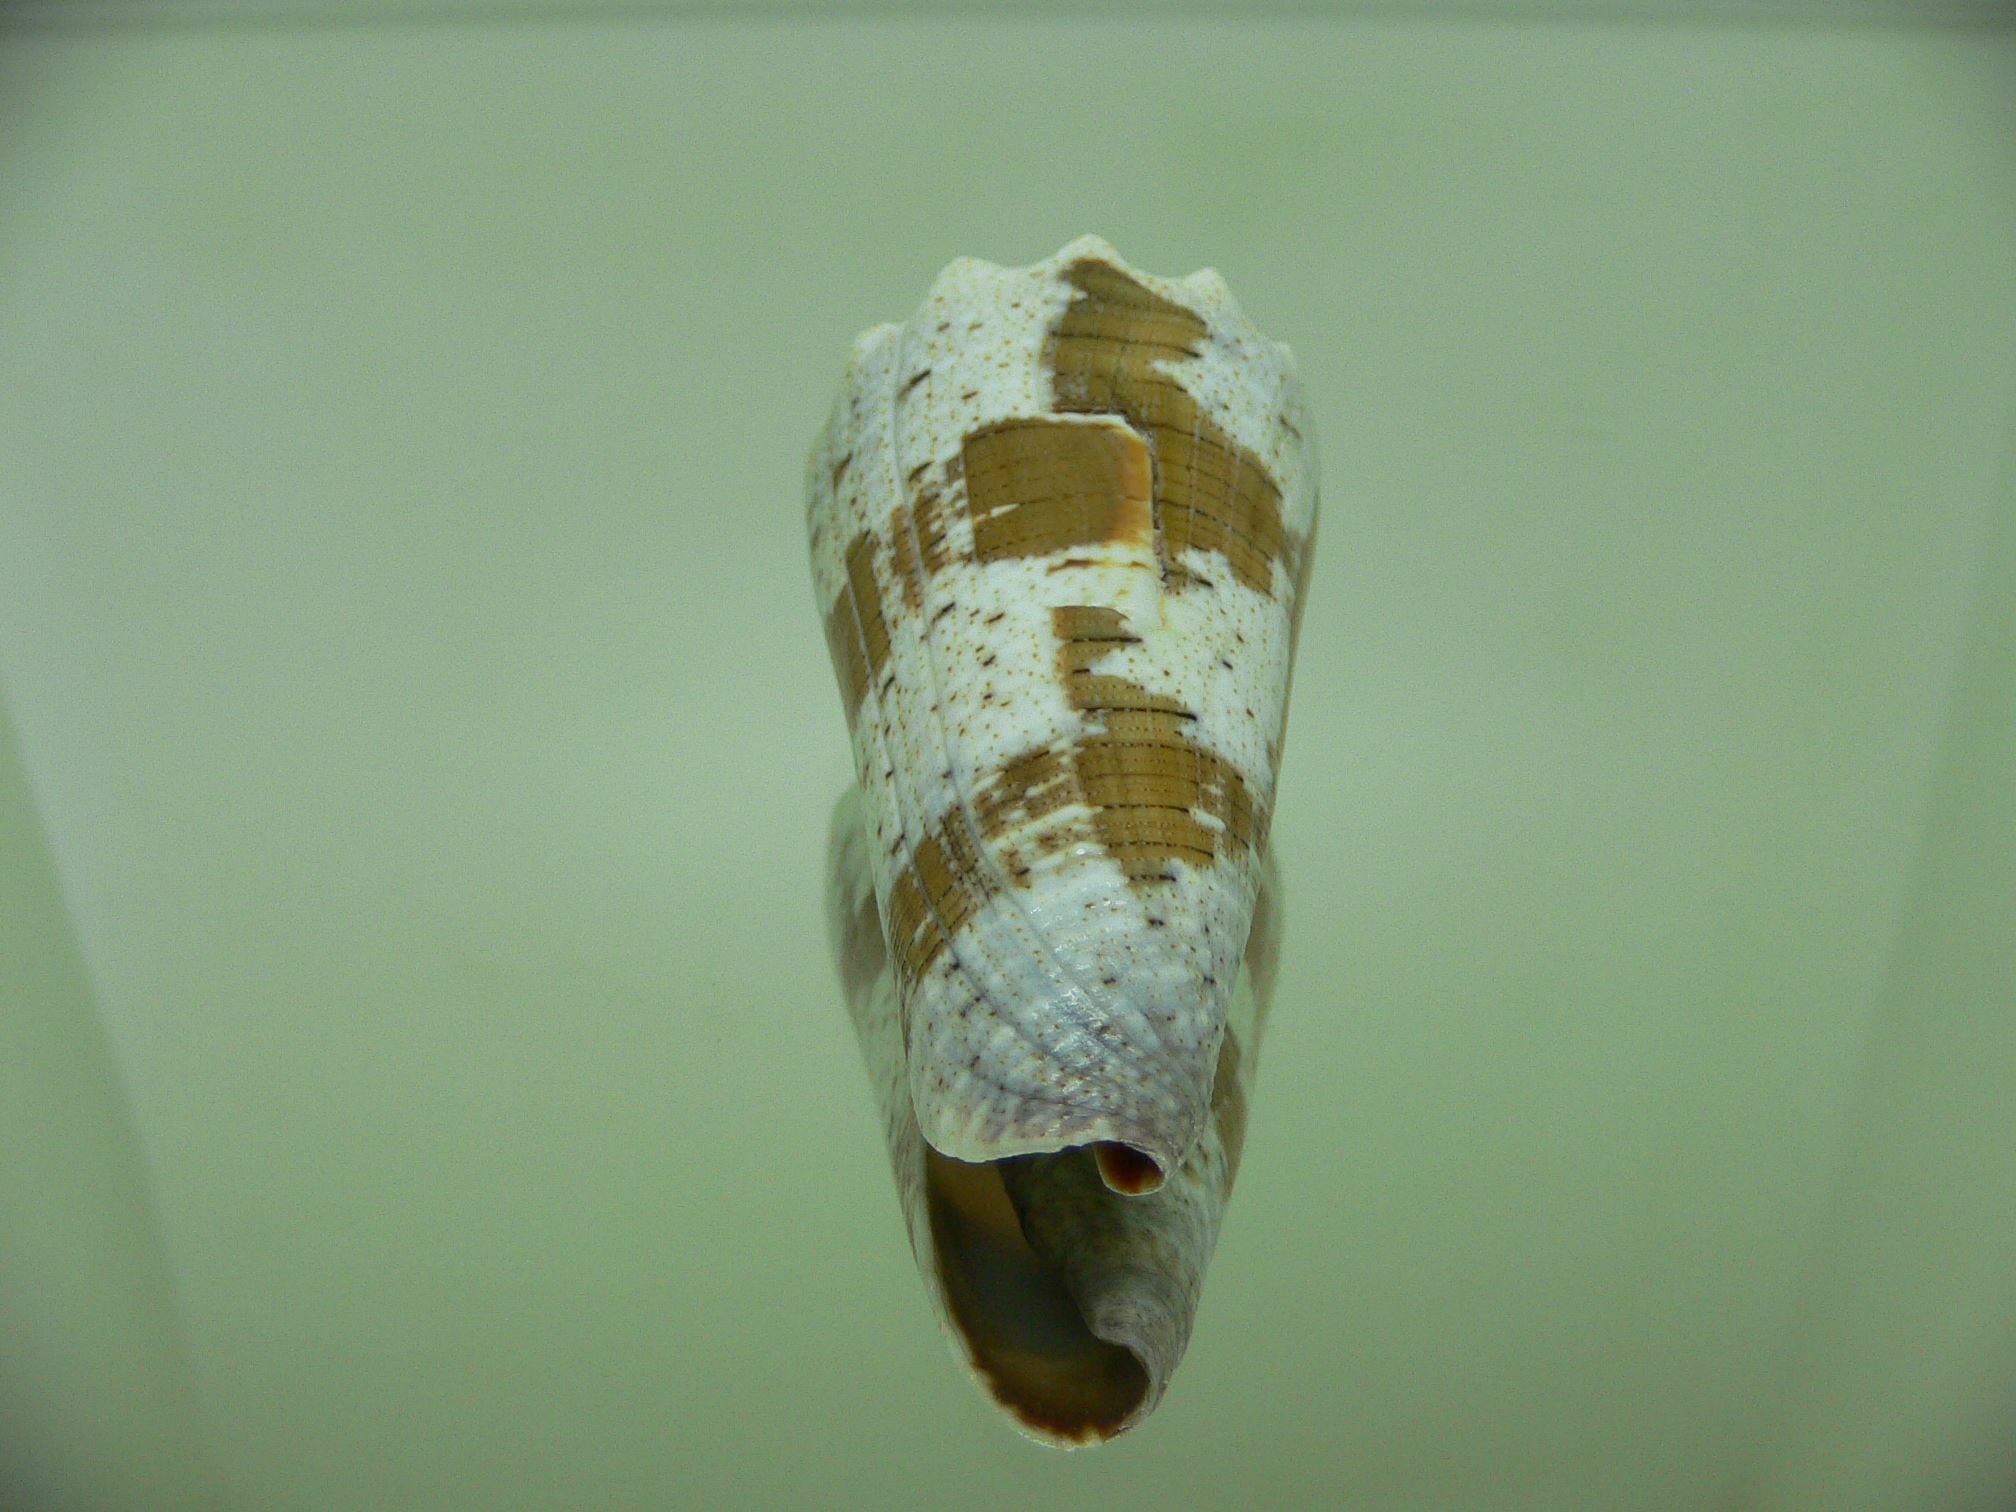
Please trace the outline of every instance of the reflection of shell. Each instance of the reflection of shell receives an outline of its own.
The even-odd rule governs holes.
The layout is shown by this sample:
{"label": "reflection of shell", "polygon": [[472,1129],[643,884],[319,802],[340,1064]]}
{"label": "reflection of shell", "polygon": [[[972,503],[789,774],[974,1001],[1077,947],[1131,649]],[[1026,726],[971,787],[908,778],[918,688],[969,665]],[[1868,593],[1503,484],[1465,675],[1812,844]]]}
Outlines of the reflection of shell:
{"label": "reflection of shell", "polygon": [[815,586],[854,740],[859,789],[836,812],[830,899],[848,998],[883,1109],[915,1253],[961,1354],[1028,1433],[1056,1443],[1097,1442],[1145,1417],[1181,1355],[1237,1160],[1273,953],[1262,882],[1294,639],[1316,522],[1316,458],[1289,354],[1253,331],[1214,272],[1166,281],[1134,271],[1090,236],[1029,269],[955,261],[908,323],[865,332],[810,468],[809,523]]}

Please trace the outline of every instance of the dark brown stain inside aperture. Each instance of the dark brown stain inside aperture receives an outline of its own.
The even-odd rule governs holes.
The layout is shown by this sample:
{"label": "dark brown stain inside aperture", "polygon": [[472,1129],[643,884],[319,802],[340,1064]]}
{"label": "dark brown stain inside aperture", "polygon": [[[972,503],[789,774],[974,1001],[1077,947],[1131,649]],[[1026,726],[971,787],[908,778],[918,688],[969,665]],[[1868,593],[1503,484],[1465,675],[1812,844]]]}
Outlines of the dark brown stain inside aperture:
{"label": "dark brown stain inside aperture", "polygon": [[1144,1195],[1160,1189],[1165,1173],[1153,1159],[1139,1150],[1120,1142],[1105,1141],[1093,1145],[1095,1161],[1103,1181],[1110,1190],[1129,1196]]}
{"label": "dark brown stain inside aperture", "polygon": [[1188,547],[1223,553],[1241,584],[1266,595],[1273,592],[1272,562],[1283,561],[1292,580],[1296,574],[1295,545],[1282,524],[1280,488],[1261,462],[1206,416],[1196,400],[1156,363],[1198,356],[1209,331],[1195,313],[1156,295],[1117,268],[1090,259],[1073,265],[1064,275],[1078,294],[1054,328],[1045,350],[1059,412],[1121,415],[1146,438],[1154,454],[1154,516],[1167,586],[1177,592],[1194,580],[1177,560]]}
{"label": "dark brown stain inside aperture", "polygon": [[1111,1438],[1139,1407],[1152,1384],[1143,1365],[1129,1350],[1092,1334],[1073,1294],[1064,1265],[1031,1244],[1004,1188],[999,1165],[966,1165],[925,1149],[925,1192],[937,1267],[948,1310],[991,1394],[1008,1410],[1034,1429],[1075,1442],[1090,1443]]}

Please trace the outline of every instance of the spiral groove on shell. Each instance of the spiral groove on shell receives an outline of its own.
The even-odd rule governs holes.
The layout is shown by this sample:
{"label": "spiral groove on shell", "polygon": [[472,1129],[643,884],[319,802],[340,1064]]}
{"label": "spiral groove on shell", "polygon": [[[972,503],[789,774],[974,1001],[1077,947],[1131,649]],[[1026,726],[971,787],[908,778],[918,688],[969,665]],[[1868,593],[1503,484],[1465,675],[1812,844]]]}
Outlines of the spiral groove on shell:
{"label": "spiral groove on shell", "polygon": [[1271,909],[1260,908],[1294,637],[1316,525],[1316,460],[1291,357],[1251,328],[1214,272],[1163,281],[1129,268],[1106,243],[1087,236],[1028,269],[955,261],[908,323],[865,332],[808,472],[814,584],[855,749],[858,789],[836,812],[830,890],[836,953],[885,1121],[918,1261],[960,1354],[1025,1430],[1054,1443],[1097,1442],[1146,1416],[1180,1357],[1237,1160],[1271,966]]}

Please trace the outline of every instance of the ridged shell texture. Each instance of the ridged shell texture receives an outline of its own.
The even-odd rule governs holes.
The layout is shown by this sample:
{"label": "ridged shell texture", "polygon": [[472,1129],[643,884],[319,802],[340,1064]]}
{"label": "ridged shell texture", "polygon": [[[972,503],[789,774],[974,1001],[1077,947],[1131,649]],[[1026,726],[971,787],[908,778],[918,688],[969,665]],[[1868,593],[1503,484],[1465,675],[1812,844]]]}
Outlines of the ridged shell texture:
{"label": "ridged shell texture", "polygon": [[1253,330],[1213,271],[1165,281],[1130,268],[1104,241],[1088,236],[1026,269],[962,259],[946,268],[907,324],[872,328],[857,340],[840,397],[810,461],[808,519],[815,590],[852,735],[859,787],[836,815],[830,906],[848,994],[883,1109],[918,1260],[960,1353],[1027,1432],[1057,1443],[1093,1442],[1140,1420],[1175,1368],[1236,1164],[1272,952],[1266,921],[1253,950],[1298,615],[1316,527],[1316,458],[1291,355]]}

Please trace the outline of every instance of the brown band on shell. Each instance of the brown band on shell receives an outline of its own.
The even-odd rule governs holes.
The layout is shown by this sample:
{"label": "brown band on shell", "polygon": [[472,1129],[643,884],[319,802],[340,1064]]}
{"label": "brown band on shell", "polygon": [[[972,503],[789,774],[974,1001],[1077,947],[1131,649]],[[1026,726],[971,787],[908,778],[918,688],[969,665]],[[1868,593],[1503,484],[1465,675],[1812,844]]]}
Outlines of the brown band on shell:
{"label": "brown band on shell", "polygon": [[1068,606],[1052,610],[1053,629],[1059,640],[1059,667],[1068,702],[1097,719],[1100,727],[1069,750],[1072,798],[1093,808],[1092,832],[1135,885],[1172,879],[1166,864],[1174,859],[1201,866],[1211,864],[1227,842],[1256,850],[1264,838],[1264,823],[1241,775],[1231,765],[1193,743],[1187,731],[1195,716],[1175,699],[1150,691],[1133,680],[1092,670],[1105,657],[1122,646],[1139,643],[1118,611],[1100,606]]}
{"label": "brown band on shell", "polygon": [[825,619],[825,632],[850,730],[868,688],[885,667],[891,650],[873,563],[875,549],[872,535],[862,530],[851,541],[844,557],[847,579]]}
{"label": "brown band on shell", "polygon": [[869,675],[856,626],[851,591],[844,584],[832,607],[825,616],[824,629],[849,728],[854,728]]}
{"label": "brown band on shell", "polygon": [[900,505],[892,512],[890,527],[891,536],[892,568],[906,607],[914,614],[922,607],[922,592],[911,511],[908,505]]}
{"label": "brown band on shell", "polygon": [[[1168,722],[1136,734],[1109,733],[1090,737],[1079,746],[1074,764],[1088,803],[1097,807],[1092,826],[1106,849],[1121,865],[1132,884],[1174,880],[1166,864],[1177,859],[1194,866],[1210,865],[1228,841],[1244,848],[1256,848],[1258,821],[1245,784],[1233,767],[1184,739],[1174,715],[1150,715],[1151,720]],[[1208,825],[1200,814],[1217,822]]]}
{"label": "brown band on shell", "polygon": [[963,809],[956,805],[914,851],[907,866],[897,875],[891,887],[888,932],[904,996],[946,949],[952,939],[993,892],[992,872],[974,846]]}
{"label": "brown band on shell", "polygon": [[1137,542],[1146,547],[1153,535],[1152,464],[1142,437],[1119,425],[1032,418],[1010,420],[978,429],[964,438],[961,455],[977,560],[983,563],[1009,558],[1043,556],[1071,548],[1114,542]]}
{"label": "brown band on shell", "polygon": [[[939,485],[926,481],[915,485],[911,512],[918,557],[926,573],[935,574],[951,564],[953,554],[948,532],[943,491]],[[948,466],[946,481],[950,483],[952,476]]]}
{"label": "brown band on shell", "polygon": [[[1040,748],[1010,759],[978,787],[970,809],[955,804],[918,845],[891,886],[888,936],[905,989],[929,969],[977,910],[1006,884],[1030,885],[1032,859],[1056,854],[1091,839],[1119,864],[1133,887],[1173,880],[1170,861],[1209,867],[1229,845],[1257,853],[1264,844],[1267,818],[1235,766],[1196,745],[1187,734],[1195,716],[1177,701],[1128,679],[1092,670],[1100,660],[1118,648],[1139,642],[1119,611],[1103,606],[1064,606],[1051,610],[1062,679],[1071,706],[1096,718],[1099,728],[1074,743]],[[1067,808],[1090,809],[1089,819],[1044,826],[1044,822]],[[973,841],[975,828],[996,856],[983,855]]]}
{"label": "brown band on shell", "polygon": [[883,614],[880,587],[874,571],[875,544],[872,537],[864,530],[850,542],[845,563],[870,681],[879,677],[889,658],[890,644],[888,629]]}
{"label": "brown band on shell", "polygon": [[1072,265],[1063,275],[1078,293],[1051,333],[1045,349],[1058,412],[1120,414],[1147,439],[1154,451],[1154,514],[1166,587],[1178,592],[1201,581],[1177,560],[1186,547],[1223,553],[1239,582],[1264,595],[1273,593],[1273,562],[1282,561],[1293,581],[1299,552],[1282,521],[1280,489],[1261,461],[1208,418],[1196,400],[1157,364],[1197,356],[1209,332],[1197,314],[1157,295],[1120,270],[1089,259]]}
{"label": "brown band on shell", "polygon": [[[1002,891],[1001,877],[1019,886],[1030,885],[1031,871],[1018,846],[1001,843],[1011,835],[1021,835],[1063,807],[1083,801],[1066,752],[1043,748],[1009,761],[982,786],[975,799],[970,820],[965,805],[953,805],[919,844],[891,885],[889,937],[903,988],[921,978],[975,913],[991,897]],[[1038,856],[1060,849],[1072,838],[1089,838],[1074,824],[1062,835],[1035,836]],[[997,853],[993,864],[978,851],[971,835],[975,827]]]}
{"label": "brown band on shell", "polygon": [[[1119,610],[1104,606],[1061,606],[1052,609],[1053,631],[1066,646],[1062,655],[1068,671],[1081,670],[1119,644],[1139,644],[1141,638],[1126,627],[1125,618]],[[1090,647],[1081,660],[1074,663],[1072,647]]]}
{"label": "brown band on shell", "polygon": [[[983,834],[993,841],[1044,820],[1060,809],[1083,801],[1072,771],[1069,749],[1046,748],[1029,752],[1006,763],[980,792],[974,809]],[[1024,866],[1011,874],[1018,883],[1027,884],[1028,868]],[[1040,855],[1061,847],[1062,840],[1038,850]]]}

